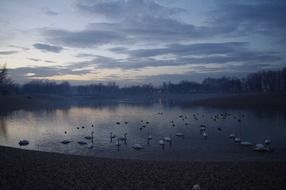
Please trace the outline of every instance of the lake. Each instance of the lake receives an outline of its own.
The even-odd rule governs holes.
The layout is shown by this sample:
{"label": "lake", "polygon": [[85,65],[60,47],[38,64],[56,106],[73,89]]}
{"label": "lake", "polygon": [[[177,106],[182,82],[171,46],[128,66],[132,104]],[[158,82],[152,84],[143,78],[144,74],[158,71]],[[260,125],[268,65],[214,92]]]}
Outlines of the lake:
{"label": "lake", "polygon": [[[19,148],[79,155],[115,158],[122,158],[152,160],[227,160],[247,161],[252,160],[256,161],[263,160],[286,160],[286,111],[272,110],[238,109],[214,108],[195,106],[182,106],[182,104],[168,103],[159,100],[151,103],[138,103],[125,101],[95,105],[84,104],[42,109],[19,110],[0,114],[0,145]],[[232,132],[243,141],[248,141],[254,144],[264,143],[265,139],[271,139],[269,147],[274,151],[258,152],[254,151],[252,146],[244,146],[229,137]],[[26,147],[18,144],[20,139],[27,139],[30,143]],[[165,137],[171,137],[171,143],[164,141],[164,146],[158,144]],[[135,144],[140,144],[144,149],[137,150],[131,147]],[[126,132],[127,143],[116,138],[123,137]],[[93,131],[93,139],[86,139],[85,136],[90,136]],[[67,144],[60,143],[64,140],[72,141]],[[148,144],[148,135],[153,136]],[[87,142],[82,146],[77,141]],[[117,136],[110,139],[110,133]],[[116,142],[120,142],[120,146],[116,146]],[[185,136],[175,136],[181,133]]]}

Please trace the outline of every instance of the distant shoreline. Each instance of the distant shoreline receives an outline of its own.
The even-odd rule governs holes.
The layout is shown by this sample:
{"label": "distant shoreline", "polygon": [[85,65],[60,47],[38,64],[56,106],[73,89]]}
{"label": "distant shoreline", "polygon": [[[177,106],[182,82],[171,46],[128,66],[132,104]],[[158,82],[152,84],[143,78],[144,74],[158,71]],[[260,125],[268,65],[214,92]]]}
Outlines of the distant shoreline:
{"label": "distant shoreline", "polygon": [[194,101],[192,105],[208,106],[215,107],[223,107],[244,108],[282,108],[286,109],[286,94],[284,93],[282,94],[246,94],[230,96],[217,97],[198,100]]}
{"label": "distant shoreline", "polygon": [[142,103],[153,104],[161,100],[162,104],[186,106],[203,106],[210,107],[233,108],[273,108],[286,109],[286,93],[265,94],[261,93],[255,94],[243,94],[239,95],[235,94],[221,94],[209,93],[199,94],[193,93],[195,94],[158,94],[142,96],[131,96],[109,97],[87,96],[71,96],[49,95],[43,95],[39,94],[35,95],[22,95],[0,96],[0,112],[11,111],[21,109],[36,109],[69,107],[73,105],[88,106],[96,105],[104,106],[102,105],[125,103]]}
{"label": "distant shoreline", "polygon": [[193,184],[199,184],[204,189],[210,189],[214,190],[229,189],[239,190],[244,189],[267,189],[275,190],[286,189],[286,162],[214,162],[162,161],[148,161],[100,158],[66,155],[62,154],[41,152],[4,147],[0,147],[0,169],[1,173],[0,178],[0,189],[62,189],[160,189],[192,189]]}

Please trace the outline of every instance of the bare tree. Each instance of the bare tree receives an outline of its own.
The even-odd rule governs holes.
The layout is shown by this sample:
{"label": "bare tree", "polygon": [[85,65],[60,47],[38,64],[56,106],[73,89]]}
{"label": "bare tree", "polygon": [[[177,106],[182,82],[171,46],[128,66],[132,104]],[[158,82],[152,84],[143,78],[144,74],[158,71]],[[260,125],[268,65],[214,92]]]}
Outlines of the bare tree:
{"label": "bare tree", "polygon": [[3,65],[1,69],[0,67],[0,94],[3,95],[8,95],[11,91],[12,87],[13,89],[13,84],[12,80],[8,77],[8,71],[5,65],[4,66]]}

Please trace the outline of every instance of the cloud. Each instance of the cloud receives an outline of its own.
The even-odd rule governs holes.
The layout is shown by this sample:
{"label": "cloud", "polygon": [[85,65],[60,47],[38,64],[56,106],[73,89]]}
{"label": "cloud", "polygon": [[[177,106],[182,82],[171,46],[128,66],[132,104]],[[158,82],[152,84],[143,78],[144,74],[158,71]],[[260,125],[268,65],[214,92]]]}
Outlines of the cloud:
{"label": "cloud", "polygon": [[170,42],[187,41],[205,38],[208,38],[213,35],[204,27],[196,27],[190,24],[186,24],[175,20],[166,18],[162,18],[146,17],[147,18],[136,20],[138,19],[130,18],[118,23],[97,23],[89,24],[89,28],[84,30],[78,31],[71,31],[60,29],[55,30],[51,29],[46,29],[42,30],[46,40],[52,43],[59,44],[66,46],[73,47],[92,47],[104,45],[109,44],[130,44],[161,43],[165,44]]}
{"label": "cloud", "polygon": [[29,48],[21,46],[15,45],[8,45],[8,47],[16,48],[21,50],[25,51],[29,50]]}
{"label": "cloud", "polygon": [[81,58],[84,57],[96,57],[96,55],[95,54],[85,53],[80,53],[75,56]]}
{"label": "cloud", "polygon": [[257,34],[265,34],[263,35],[275,34],[275,37],[279,37],[284,38],[286,34],[286,27],[285,23],[286,15],[285,8],[286,10],[286,2],[278,0],[269,1],[265,0],[256,0],[252,1],[225,1],[224,3],[220,3],[216,10],[212,12],[212,17],[209,22],[214,26],[221,31],[227,31],[234,34],[239,35],[250,35],[254,33]]}
{"label": "cloud", "polygon": [[40,59],[32,58],[29,58],[27,59],[35,62],[42,61]]}
{"label": "cloud", "polygon": [[246,42],[224,42],[220,43],[207,43],[185,44],[170,44],[163,48],[153,48],[145,49],[129,50],[125,48],[111,48],[110,50],[116,53],[122,53],[127,54],[132,57],[149,57],[161,55],[172,54],[179,56],[200,55],[205,55],[222,54],[231,53],[237,51],[241,51],[248,45],[250,45]]}
{"label": "cloud", "polygon": [[48,38],[47,39],[54,43],[61,44],[66,46],[75,47],[91,47],[93,46],[100,45],[108,43],[112,43],[120,40],[121,41],[125,39],[126,38],[122,35],[116,32],[111,31],[95,30],[72,31],[65,30],[43,30],[44,35]]}
{"label": "cloud", "polygon": [[49,63],[56,63],[54,61],[48,60],[44,60],[44,62]]}
{"label": "cloud", "polygon": [[238,64],[249,63],[247,64],[264,63],[272,64],[284,60],[279,52],[271,51],[256,51],[249,49],[249,43],[245,42],[223,42],[221,43],[205,43],[183,44],[170,44],[162,48],[156,48],[142,49],[130,50],[126,48],[119,47],[109,49],[113,52],[127,55],[128,59],[118,59],[108,58],[100,59],[96,58],[89,63],[91,64],[95,64],[99,67],[112,68],[118,68],[129,69],[149,67],[174,66],[197,64],[220,64],[225,65],[234,63]]}
{"label": "cloud", "polygon": [[56,63],[54,61],[48,60],[44,60],[36,58],[26,58],[29,60],[36,62],[41,62],[52,63]]}
{"label": "cloud", "polygon": [[49,16],[57,16],[59,13],[50,9],[51,8],[43,8],[44,14],[45,14]]}
{"label": "cloud", "polygon": [[77,7],[81,10],[92,14],[101,15],[112,19],[136,17],[138,18],[143,17],[146,15],[152,15],[156,17],[163,17],[173,15],[184,11],[183,9],[166,7],[159,4],[154,1],[150,0],[99,0],[95,1],[91,0],[81,0],[77,2]]}
{"label": "cloud", "polygon": [[[68,73],[67,69],[73,70],[81,68],[116,69],[137,71],[142,70],[143,75],[145,68],[151,67],[158,70],[162,67],[172,67],[181,66],[194,68],[196,66],[197,72],[201,71],[207,73],[220,72],[220,74],[234,72],[245,72],[256,69],[283,66],[283,60],[285,56],[284,50],[276,46],[282,46],[286,39],[285,11],[286,3],[278,0],[269,1],[265,0],[248,1],[244,0],[234,1],[223,0],[209,7],[216,9],[210,11],[206,8],[207,14],[204,21],[194,21],[190,14],[184,9],[172,8],[167,2],[164,7],[159,1],[149,0],[76,0],[76,7],[84,15],[88,14],[89,21],[94,18],[84,29],[75,30],[64,28],[45,28],[41,30],[44,39],[49,44],[43,44],[39,47],[33,46],[41,51],[60,52],[64,47],[81,48],[90,48],[88,52],[93,52],[95,48],[101,50],[94,54],[90,53],[78,53],[75,58],[91,59],[87,61],[80,61],[64,68],[50,71],[58,75],[58,72]],[[281,42],[264,45],[275,37]],[[118,56],[108,57],[109,53],[118,54]],[[61,48],[54,51],[50,46]],[[105,54],[100,54],[104,51],[111,51]],[[259,39],[253,38],[259,34]],[[171,5],[176,7],[176,2]]]}
{"label": "cloud", "polygon": [[63,47],[59,46],[56,46],[47,44],[39,43],[35,43],[37,44],[33,44],[33,47],[40,50],[44,52],[48,52],[59,53],[63,50]]}
{"label": "cloud", "polygon": [[[79,75],[88,73],[90,71],[84,70],[73,70],[68,67],[20,67],[18,68],[11,68],[9,69],[9,73],[13,79],[13,80],[21,82],[21,83],[26,82],[36,77],[43,77],[41,78],[56,76],[71,74],[75,75]],[[33,75],[30,74],[33,73]]]}
{"label": "cloud", "polygon": [[165,7],[154,1],[150,0],[110,0],[104,1],[100,0],[96,1],[87,0],[85,1],[78,1],[77,8],[83,12],[96,15],[96,16],[101,15],[107,18],[107,22],[95,22],[88,25],[86,29],[77,31],[72,31],[61,29],[43,29],[42,31],[46,40],[55,44],[59,44],[71,47],[91,47],[109,44],[134,44],[132,45],[151,43],[155,44],[162,43],[164,44],[172,42],[196,40],[197,39],[208,38],[214,35],[210,29],[206,26],[196,26],[192,24],[181,21],[175,17],[186,10],[175,8]]}
{"label": "cloud", "polygon": [[188,23],[178,17],[181,13],[186,14],[188,10],[164,6],[155,1],[151,0],[88,0],[81,1],[77,0],[76,6],[80,11],[97,16],[102,16],[106,17],[105,22],[98,22],[90,23],[86,29],[77,31],[73,31],[62,29],[42,29],[45,39],[54,44],[59,44],[71,47],[92,47],[104,45],[116,45],[120,44],[131,45],[153,44],[158,45],[164,45],[177,42],[194,42],[197,40],[208,40],[216,37],[225,38],[251,35],[258,34],[273,35],[269,37],[277,37],[286,42],[286,25],[284,24],[286,16],[285,10],[286,6],[286,2],[275,0],[270,2],[266,0],[261,0],[247,1],[243,0],[239,1],[220,1],[214,10],[208,12],[207,20],[197,25],[191,23],[192,17]]}
{"label": "cloud", "polygon": [[[212,51],[214,52],[208,51],[209,55],[202,55],[200,51],[191,53],[186,53],[183,48],[183,51],[175,50],[171,51],[169,50],[164,52],[158,50],[156,55],[161,55],[168,52],[172,52],[174,56],[161,58],[147,57],[150,56],[155,56],[155,54],[145,53],[140,50],[136,50],[141,52],[140,54],[130,51],[131,57],[124,59],[117,59],[103,56],[99,56],[89,61],[80,62],[74,65],[92,66],[99,68],[111,69],[118,68],[126,70],[139,69],[150,67],[178,66],[190,65],[194,65],[201,64],[201,65],[216,64],[227,66],[229,64],[247,64],[251,65],[256,64],[272,64],[283,60],[278,53],[274,52],[265,52],[253,51],[246,49],[236,49],[223,52],[219,51],[220,55],[216,50]],[[241,44],[238,44],[239,47]]]}
{"label": "cloud", "polygon": [[9,55],[18,53],[18,51],[0,51],[0,55]]}

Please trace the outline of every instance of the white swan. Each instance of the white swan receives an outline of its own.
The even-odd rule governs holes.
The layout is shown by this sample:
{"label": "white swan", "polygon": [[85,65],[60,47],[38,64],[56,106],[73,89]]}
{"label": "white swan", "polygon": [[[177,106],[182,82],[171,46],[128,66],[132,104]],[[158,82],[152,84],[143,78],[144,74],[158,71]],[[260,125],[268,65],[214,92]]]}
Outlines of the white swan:
{"label": "white swan", "polygon": [[121,144],[120,145],[120,141],[121,140],[117,139],[115,145],[116,143],[116,145],[118,148]]}
{"label": "white swan", "polygon": [[164,144],[164,140],[159,140],[159,145],[164,146],[165,142]]}
{"label": "white swan", "polygon": [[271,140],[270,139],[266,139],[264,142],[264,144],[269,145],[271,144]]}
{"label": "white swan", "polygon": [[180,137],[184,137],[184,134],[180,132],[179,132],[175,134],[176,136]]}
{"label": "white swan", "polygon": [[229,138],[235,139],[233,138],[235,138],[235,134],[233,133],[232,132],[229,136]]}
{"label": "white swan", "polygon": [[237,137],[234,139],[235,144],[236,143],[242,142],[241,141],[241,139]]}
{"label": "white swan", "polygon": [[138,150],[143,149],[143,146],[139,144],[134,144],[132,147],[133,149]]}
{"label": "white swan", "polygon": [[194,186],[193,184],[192,190],[201,190],[200,185],[199,184],[195,184]]}
{"label": "white swan", "polygon": [[246,141],[242,141],[240,144],[244,146],[249,146],[254,145],[250,142]]}
{"label": "white swan", "polygon": [[267,146],[266,148],[264,144],[256,144],[254,149],[252,150],[256,151],[263,152],[268,150]]}
{"label": "white swan", "polygon": [[208,133],[204,132],[202,134],[204,138],[207,138],[208,137]]}
{"label": "white swan", "polygon": [[152,141],[152,136],[150,135],[148,135],[147,139],[147,143],[148,145],[151,139]]}
{"label": "white swan", "polygon": [[164,141],[171,143],[170,142],[172,141],[171,137],[164,137]]}
{"label": "white swan", "polygon": [[206,127],[203,125],[201,125],[200,130],[201,131],[206,131]]}
{"label": "white swan", "polygon": [[125,142],[126,144],[127,138],[127,132],[126,134],[125,132],[123,137],[119,137],[118,139]]}

